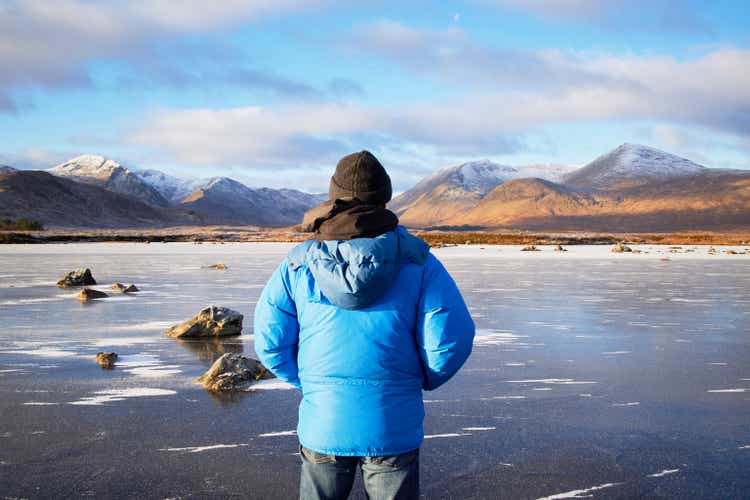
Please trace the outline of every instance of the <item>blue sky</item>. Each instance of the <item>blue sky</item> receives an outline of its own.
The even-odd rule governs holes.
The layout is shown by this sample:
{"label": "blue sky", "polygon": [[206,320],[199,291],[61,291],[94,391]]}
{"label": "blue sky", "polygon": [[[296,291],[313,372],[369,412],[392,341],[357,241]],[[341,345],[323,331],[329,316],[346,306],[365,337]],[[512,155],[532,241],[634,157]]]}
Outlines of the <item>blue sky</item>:
{"label": "blue sky", "polygon": [[652,0],[474,0],[469,2],[278,0],[232,0],[208,3],[195,0],[116,1],[48,0],[26,1],[0,0],[0,162],[23,168],[46,168],[78,154],[99,153],[134,168],[155,168],[183,176],[228,175],[256,185],[323,191],[337,158],[353,150],[369,149],[381,158],[400,191],[440,166],[484,157],[512,165],[536,163],[582,164],[624,142],[645,143],[716,168],[750,168],[750,8],[745,1]]}

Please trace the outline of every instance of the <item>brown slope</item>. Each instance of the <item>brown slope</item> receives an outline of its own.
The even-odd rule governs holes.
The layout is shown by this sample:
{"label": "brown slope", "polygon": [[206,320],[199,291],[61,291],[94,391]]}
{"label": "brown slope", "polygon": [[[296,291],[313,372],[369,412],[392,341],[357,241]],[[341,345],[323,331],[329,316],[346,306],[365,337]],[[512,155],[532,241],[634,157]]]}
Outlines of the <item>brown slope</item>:
{"label": "brown slope", "polygon": [[401,224],[411,227],[426,227],[443,223],[447,219],[458,213],[463,213],[474,207],[483,198],[480,193],[465,190],[459,187],[448,184],[439,184],[430,191],[418,197],[410,203],[401,207],[397,212]]}
{"label": "brown slope", "polygon": [[453,216],[443,220],[442,225],[462,225],[499,227],[512,226],[525,219],[544,219],[562,216],[585,215],[596,209],[597,201],[592,197],[585,194],[576,192],[562,185],[536,178],[509,181],[498,186],[489,193],[475,206],[463,213],[457,213]]}
{"label": "brown slope", "polygon": [[24,218],[38,220],[48,227],[87,227],[106,228],[149,227],[182,224],[194,224],[199,222],[185,211],[177,211],[155,207],[107,190],[101,187],[77,182],[41,171],[19,171],[0,174],[0,217],[13,219]]}

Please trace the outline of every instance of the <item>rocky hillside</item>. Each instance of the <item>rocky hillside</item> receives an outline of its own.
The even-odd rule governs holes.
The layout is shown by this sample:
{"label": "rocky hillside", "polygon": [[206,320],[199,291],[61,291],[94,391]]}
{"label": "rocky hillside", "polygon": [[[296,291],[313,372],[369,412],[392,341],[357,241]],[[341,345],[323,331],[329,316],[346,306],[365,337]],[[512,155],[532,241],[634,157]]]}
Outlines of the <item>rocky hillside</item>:
{"label": "rocky hillside", "polygon": [[174,206],[178,205],[181,201],[206,184],[211,180],[203,179],[186,179],[175,177],[157,170],[148,169],[142,170],[134,170],[135,174],[159,193],[170,205]]}
{"label": "rocky hillside", "polygon": [[613,190],[644,185],[654,182],[665,181],[699,174],[707,170],[704,166],[695,163],[691,161],[651,147],[633,144],[625,143],[607,154],[603,155],[581,168],[563,177],[562,182],[580,189],[595,190]]}
{"label": "rocky hillside", "polygon": [[430,225],[435,224],[446,218],[471,208],[496,186],[507,180],[514,178],[519,173],[515,168],[494,163],[488,160],[480,160],[442,169],[419,182],[416,186],[393,199],[387,208],[398,214],[403,224],[410,225]]}
{"label": "rocky hillside", "polygon": [[200,223],[199,219],[183,210],[166,209],[150,205],[95,185],[78,182],[42,171],[29,171],[20,170],[0,174],[0,219],[14,219],[25,218],[39,221],[46,227],[85,227],[108,228],[159,227],[170,225],[192,225]]}
{"label": "rocky hillside", "polygon": [[278,226],[298,224],[307,210],[321,201],[319,196],[288,189],[277,190],[267,188],[253,189],[226,177],[211,178],[205,186],[196,190],[180,202],[181,207],[195,212],[215,223],[249,225]]}
{"label": "rocky hillside", "polygon": [[164,207],[169,205],[168,201],[155,189],[130,170],[116,162],[98,155],[82,155],[49,169],[48,172],[56,176],[68,178],[74,181],[98,186],[108,190],[151,205]]}

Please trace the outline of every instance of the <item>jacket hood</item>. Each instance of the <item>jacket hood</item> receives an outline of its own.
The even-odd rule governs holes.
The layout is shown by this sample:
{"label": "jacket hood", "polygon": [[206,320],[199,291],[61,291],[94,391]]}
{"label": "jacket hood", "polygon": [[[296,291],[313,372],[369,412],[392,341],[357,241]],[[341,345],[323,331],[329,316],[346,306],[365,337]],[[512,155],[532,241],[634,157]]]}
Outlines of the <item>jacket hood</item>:
{"label": "jacket hood", "polygon": [[423,265],[429,253],[429,245],[422,240],[410,234],[401,225],[393,231],[389,231],[373,238],[357,238],[349,240],[309,240],[293,248],[287,256],[289,269],[294,270],[306,264],[311,272],[319,289],[332,304],[347,309],[358,309],[368,306],[388,290],[402,264],[408,262]]}

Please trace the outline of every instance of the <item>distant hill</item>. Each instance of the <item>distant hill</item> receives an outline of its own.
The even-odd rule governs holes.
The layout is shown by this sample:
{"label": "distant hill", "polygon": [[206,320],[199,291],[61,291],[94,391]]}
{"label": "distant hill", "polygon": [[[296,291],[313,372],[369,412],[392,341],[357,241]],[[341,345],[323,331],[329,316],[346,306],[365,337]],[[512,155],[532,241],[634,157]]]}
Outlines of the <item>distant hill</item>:
{"label": "distant hill", "polygon": [[266,188],[252,189],[237,181],[224,177],[212,178],[205,186],[199,188],[181,201],[180,206],[200,214],[216,223],[229,224],[272,226],[292,225],[301,222],[305,211],[322,201],[318,196],[295,190],[278,190]]}
{"label": "distant hill", "polygon": [[443,221],[442,226],[475,226],[499,228],[517,228],[546,230],[635,231],[667,231],[701,229],[730,229],[750,226],[750,172],[712,171],[708,170],[699,174],[655,181],[614,191],[577,191],[571,187],[536,179],[525,179],[510,181],[497,187],[470,210]]}
{"label": "distant hill", "polygon": [[196,190],[204,186],[210,182],[210,179],[186,179],[175,177],[157,170],[148,169],[142,170],[133,170],[135,174],[154,189],[173,206],[177,205],[185,198],[189,196]]}
{"label": "distant hill", "polygon": [[180,211],[152,206],[93,184],[87,184],[56,176],[44,171],[18,170],[6,173],[0,173],[0,219],[18,219],[23,218],[41,221],[45,227],[82,227],[105,228],[157,227],[169,225],[193,225],[201,221],[186,211]]}
{"label": "distant hill", "polygon": [[473,207],[482,197],[496,186],[507,180],[514,178],[519,173],[515,168],[498,164],[487,160],[480,160],[442,169],[424,179],[412,188],[393,199],[387,207],[398,214],[403,224],[424,225],[435,224],[448,217]]}
{"label": "distant hill", "polygon": [[12,167],[4,165],[0,165],[0,174],[13,172],[17,170],[16,169]]}
{"label": "distant hill", "polygon": [[115,161],[96,155],[82,155],[49,169],[48,172],[56,176],[68,178],[75,181],[102,187],[108,190],[151,205],[166,207],[170,203],[154,188],[135,174]]}
{"label": "distant hill", "polygon": [[523,225],[526,220],[550,219],[560,215],[584,215],[596,209],[597,201],[588,195],[576,192],[562,185],[536,178],[511,180],[496,187],[476,205],[465,213],[457,214],[441,222],[446,225],[504,226]]}
{"label": "distant hill", "polygon": [[607,154],[603,155],[581,168],[570,173],[562,178],[562,182],[580,189],[595,190],[615,190],[699,174],[707,170],[705,167],[684,158],[647,146],[625,143]]}
{"label": "distant hill", "polygon": [[[539,229],[550,230],[581,230],[666,231],[684,229],[720,229],[750,227],[750,171],[710,169],[680,157],[650,147],[626,143],[579,169],[557,175],[558,182],[535,178],[497,179],[496,185],[484,194],[481,189],[462,193],[450,180],[435,182],[443,171],[436,172],[400,197],[411,203],[398,203],[396,209],[405,225],[416,227],[451,227],[474,226],[490,228]],[[430,188],[425,195],[417,189],[421,184]],[[454,196],[440,196],[441,190],[450,191]],[[522,168],[516,168],[519,177],[524,173]],[[509,176],[515,175],[506,169]]]}
{"label": "distant hill", "polygon": [[536,177],[552,181],[558,181],[577,167],[562,165],[530,165],[515,167],[498,164],[488,160],[479,160],[444,168],[425,178],[412,188],[398,196],[389,204],[389,208],[397,214],[404,225],[425,226],[440,224],[450,218],[473,208],[480,200],[497,186],[511,180],[530,177]]}

